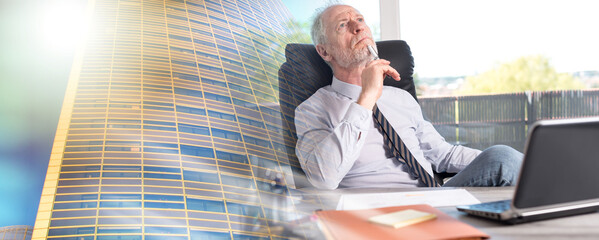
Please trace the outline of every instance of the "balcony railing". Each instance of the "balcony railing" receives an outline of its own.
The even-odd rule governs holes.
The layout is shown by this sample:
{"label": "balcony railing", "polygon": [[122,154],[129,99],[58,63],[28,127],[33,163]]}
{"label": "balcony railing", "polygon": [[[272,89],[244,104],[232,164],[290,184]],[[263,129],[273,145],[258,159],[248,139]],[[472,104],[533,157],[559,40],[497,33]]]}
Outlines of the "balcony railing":
{"label": "balcony railing", "polygon": [[437,97],[429,98],[420,96],[419,101],[425,116],[445,138],[449,142],[479,149],[483,149],[493,145],[500,144],[511,146],[521,151],[523,150],[527,135],[529,126],[538,120],[547,119],[577,118],[599,116],[599,89],[593,90],[574,90],[525,92],[506,94],[467,96]]}

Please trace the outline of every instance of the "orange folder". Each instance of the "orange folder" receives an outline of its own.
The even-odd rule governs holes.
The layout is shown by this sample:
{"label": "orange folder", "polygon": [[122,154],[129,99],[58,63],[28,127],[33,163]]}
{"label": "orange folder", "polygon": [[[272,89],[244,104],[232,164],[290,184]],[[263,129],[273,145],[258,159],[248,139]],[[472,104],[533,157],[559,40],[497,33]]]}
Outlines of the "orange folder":
{"label": "orange folder", "polygon": [[[411,205],[407,206],[390,207],[362,210],[334,211],[336,210],[320,211],[316,212],[319,222],[321,228],[328,239],[340,239],[344,240],[351,239],[485,239],[490,237],[488,235],[469,225],[461,222],[439,210],[428,205]],[[427,221],[396,229],[392,227],[375,224],[367,221],[370,217],[402,210],[411,209],[436,214],[436,219]]]}

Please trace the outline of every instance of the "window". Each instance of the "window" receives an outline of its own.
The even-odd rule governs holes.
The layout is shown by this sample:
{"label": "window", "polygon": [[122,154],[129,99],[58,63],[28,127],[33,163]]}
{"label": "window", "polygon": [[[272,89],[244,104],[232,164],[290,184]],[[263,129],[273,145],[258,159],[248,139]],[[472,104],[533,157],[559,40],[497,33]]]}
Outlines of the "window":
{"label": "window", "polygon": [[263,216],[261,208],[259,206],[255,206],[237,203],[227,202],[227,207],[228,213],[247,216],[256,217],[262,218]]}
{"label": "window", "polygon": [[236,121],[236,119],[234,115],[232,114],[225,113],[209,110],[208,111],[208,116],[213,117],[215,117],[231,121]]}
{"label": "window", "polygon": [[220,151],[216,151],[216,155],[218,159],[232,161],[240,163],[248,164],[247,157],[244,155],[242,155],[228,152]]}
{"label": "window", "polygon": [[179,123],[178,129],[180,132],[184,132],[196,134],[205,135],[210,135],[210,131],[208,127],[192,125],[187,124],[183,124]]}
{"label": "window", "polygon": [[219,129],[215,128],[211,128],[212,131],[212,135],[215,137],[224,138],[237,141],[241,141],[241,134],[237,133],[239,132],[235,132]]}
{"label": "window", "polygon": [[[536,121],[543,119],[599,116],[599,112],[593,111],[586,98],[596,93],[599,86],[595,80],[599,75],[599,68],[591,56],[599,56],[599,50],[595,43],[599,41],[599,36],[592,30],[599,18],[591,9],[597,9],[597,3],[590,1],[529,1],[525,3],[514,1],[480,1],[470,0],[434,1],[435,8],[420,1],[408,0],[401,1],[399,9],[401,36],[409,44],[415,59],[415,80],[422,110],[434,126],[449,142],[474,148],[481,149],[497,144],[509,145],[523,152],[528,127]],[[444,21],[429,21],[433,17]],[[561,111],[567,107],[571,112]],[[511,15],[507,20],[505,14]]]}
{"label": "window", "polygon": [[214,232],[206,231],[190,230],[190,239],[193,240],[230,240],[231,236],[229,232]]}
{"label": "window", "polygon": [[202,108],[196,108],[184,106],[177,105],[176,108],[176,110],[177,112],[186,113],[192,114],[205,116],[206,114],[206,110]]}
{"label": "window", "polygon": [[219,212],[224,213],[225,211],[224,202],[222,201],[208,200],[189,198],[187,198],[187,209],[190,210],[206,211],[213,212]]}
{"label": "window", "polygon": [[144,194],[144,200],[151,200],[168,201],[183,201],[183,197],[182,196],[166,195]]}
{"label": "window", "polygon": [[145,233],[167,234],[187,234],[187,228],[183,228],[167,227],[145,227]]}
{"label": "window", "polygon": [[144,202],[144,207],[147,208],[153,208],[172,209],[183,209],[185,208],[183,203],[177,203],[159,202]]}
{"label": "window", "polygon": [[73,235],[90,234],[94,234],[95,232],[95,228],[93,227],[81,227],[79,228],[70,228],[54,229],[50,229],[48,235],[49,236],[69,235]]}
{"label": "window", "polygon": [[214,153],[212,148],[200,147],[185,145],[181,144],[181,154],[190,155],[195,156],[212,158],[214,157]]}
{"label": "window", "polygon": [[220,183],[220,181],[217,174],[213,173],[203,172],[198,172],[194,171],[184,170],[184,180],[189,181],[193,181],[211,183],[216,183],[216,184]]}

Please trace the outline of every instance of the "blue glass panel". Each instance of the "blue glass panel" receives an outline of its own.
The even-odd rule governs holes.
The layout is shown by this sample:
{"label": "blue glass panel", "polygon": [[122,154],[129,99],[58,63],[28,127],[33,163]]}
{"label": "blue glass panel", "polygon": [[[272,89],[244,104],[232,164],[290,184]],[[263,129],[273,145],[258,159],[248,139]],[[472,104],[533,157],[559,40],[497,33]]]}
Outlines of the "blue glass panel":
{"label": "blue glass panel", "polygon": [[[160,106],[172,107],[174,105],[171,103],[160,102],[148,101],[143,101],[143,104],[157,105]],[[165,122],[154,121],[144,120],[144,123],[155,122],[157,123],[153,123],[151,124],[156,124],[167,123]]]}
{"label": "blue glass panel", "polygon": [[[174,74],[173,72],[174,77],[187,80],[192,81],[198,82],[199,81],[199,77],[197,75],[193,75],[189,74],[179,73],[175,72]],[[189,50],[188,49],[189,53],[193,54],[194,52],[193,50]]]}
{"label": "blue glass panel", "polygon": [[255,189],[255,185],[253,180],[248,178],[238,177],[226,175],[221,174],[221,179],[222,183],[227,185],[234,186],[242,187],[251,189]]}
{"label": "blue glass panel", "polygon": [[188,113],[192,114],[201,115],[205,116],[206,114],[206,113],[205,109],[201,108],[195,108],[183,106],[176,105],[176,110],[177,112]]}
{"label": "blue glass panel", "polygon": [[141,206],[141,202],[129,202],[113,201],[107,202],[109,201],[103,201],[105,202],[100,202],[100,208],[140,208]]}
{"label": "blue glass panel", "polygon": [[179,88],[175,87],[175,93],[178,94],[184,95],[201,98],[203,97],[203,93],[200,91],[192,90],[183,88]]}
{"label": "blue glass panel", "polygon": [[144,173],[144,178],[150,178],[167,179],[174,179],[179,180],[181,179],[181,175],[171,174],[166,174],[148,173]]}
{"label": "blue glass panel", "polygon": [[94,236],[79,236],[77,237],[61,237],[49,238],[47,239],[56,240],[94,240]]}
{"label": "blue glass panel", "polygon": [[237,133],[239,132],[234,132],[220,129],[216,128],[212,128],[212,136],[217,137],[224,138],[237,141],[241,141],[241,134]]}
{"label": "blue glass panel", "polygon": [[163,153],[173,154],[177,154],[179,153],[178,149],[168,149],[154,148],[144,147],[143,150],[145,152]]}
{"label": "blue glass panel", "polygon": [[252,240],[270,240],[270,238],[266,237],[250,236],[251,235],[235,234],[234,232],[233,237],[235,239]]}
{"label": "blue glass panel", "polygon": [[191,42],[191,38],[185,37],[180,36],[172,34],[167,35],[170,37],[168,38],[175,39],[183,41]]}
{"label": "blue glass panel", "polygon": [[95,151],[101,151],[102,149],[102,147],[66,147],[65,150],[65,152],[78,152]]}
{"label": "blue glass panel", "polygon": [[50,229],[48,235],[49,236],[69,235],[91,234],[94,234],[95,229],[93,228],[95,227],[82,227],[78,228],[70,228],[54,229]]}
{"label": "blue glass panel", "polygon": [[170,201],[183,201],[183,196],[164,195],[146,194],[144,196],[145,201],[146,200],[153,200]]}
{"label": "blue glass panel", "polygon": [[224,213],[225,211],[224,203],[223,201],[219,201],[207,200],[199,199],[187,198],[187,209],[190,210],[207,211]]}
{"label": "blue glass panel", "polygon": [[101,195],[100,199],[105,200],[141,200],[141,194],[101,194]]}
{"label": "blue glass panel", "polygon": [[248,162],[246,155],[243,155],[232,153],[221,151],[216,151],[216,155],[218,159],[226,160],[241,163],[247,164]]}
{"label": "blue glass panel", "polygon": [[99,172],[90,172],[86,173],[61,173],[60,176],[61,180],[63,178],[92,178],[99,177]]}
{"label": "blue glass panel", "polygon": [[264,123],[261,121],[251,119],[237,116],[240,123],[244,123],[250,125],[262,128],[264,128]]}
{"label": "blue glass panel", "polygon": [[61,171],[63,172],[74,171],[89,171],[100,170],[100,165],[92,165],[90,166],[65,166],[61,167]]}
{"label": "blue glass panel", "polygon": [[217,174],[213,173],[201,172],[199,172],[184,170],[184,179],[188,181],[194,181],[210,183],[220,183],[219,179]]}
{"label": "blue glass panel", "polygon": [[57,202],[62,201],[67,201],[86,200],[96,200],[98,199],[98,195],[96,194],[78,194],[74,195],[58,195],[55,197],[55,201]]}
{"label": "blue glass panel", "polygon": [[214,153],[212,148],[198,147],[195,146],[181,145],[181,154],[196,156],[203,157],[214,158]]}
{"label": "blue glass panel", "polygon": [[87,208],[96,208],[97,206],[97,202],[75,202],[73,203],[55,203],[54,205],[54,209],[68,209]]}
{"label": "blue glass panel", "polygon": [[146,106],[148,105],[142,107],[145,109],[155,110],[168,111],[172,111],[175,109],[173,108],[162,107],[152,106]]}
{"label": "blue glass panel", "polygon": [[144,146],[153,146],[157,147],[172,148],[178,148],[178,144],[165,143],[155,142],[144,142]]}
{"label": "blue glass panel", "polygon": [[227,202],[227,207],[228,213],[256,217],[263,217],[262,210],[261,208],[257,206],[247,205],[244,204]]}
{"label": "blue glass panel", "polygon": [[184,236],[162,236],[150,235],[146,235],[145,238],[145,240],[188,240],[188,238]]}
{"label": "blue glass panel", "polygon": [[[98,227],[97,232],[98,233],[122,233],[126,234],[137,233],[141,233],[142,231],[141,227]],[[140,236],[136,236],[134,237],[138,237]]]}
{"label": "blue glass panel", "polygon": [[225,103],[231,103],[231,101],[230,97],[222,95],[206,92],[204,95],[206,99],[209,99]]}
{"label": "blue glass panel", "polygon": [[160,167],[148,166],[144,166],[144,171],[161,172],[176,173],[180,173],[181,171],[181,169],[179,168],[174,168]]}
{"label": "blue glass panel", "polygon": [[231,236],[229,232],[212,232],[206,231],[190,230],[190,239],[193,240],[231,240]]}
{"label": "blue glass panel", "polygon": [[232,121],[236,121],[236,120],[235,116],[231,114],[225,113],[209,110],[208,111],[208,116],[213,117],[215,117],[223,119]]}
{"label": "blue glass panel", "polygon": [[178,15],[167,14],[167,17],[176,19],[185,21],[189,20],[185,17],[177,16]]}
{"label": "blue glass panel", "polygon": [[130,166],[112,165],[104,165],[103,168],[103,170],[108,171],[141,171],[141,166]]}
{"label": "blue glass panel", "polygon": [[118,145],[135,146],[141,146],[141,142],[137,141],[106,141],[106,145]]}
{"label": "blue glass panel", "polygon": [[145,229],[145,233],[149,233],[168,234],[187,234],[187,228],[166,227],[158,227],[146,226]]}
{"label": "blue glass panel", "polygon": [[196,134],[205,135],[210,135],[210,131],[208,127],[192,125],[187,124],[183,124],[179,123],[179,127],[178,128],[180,132],[184,132]]}
{"label": "blue glass panel", "polygon": [[176,131],[176,128],[172,127],[164,127],[148,125],[143,125],[143,128],[146,129],[155,130],[172,131]]}
{"label": "blue glass panel", "polygon": [[244,135],[244,139],[246,143],[254,144],[260,146],[267,148],[272,148],[270,142],[270,141],[265,140],[253,137],[246,135]]}
{"label": "blue glass panel", "polygon": [[[141,240],[142,238],[142,236],[133,236],[129,235],[121,236],[105,236],[99,235],[101,236],[97,236],[96,240]],[[78,238],[77,240],[79,240]]]}
{"label": "blue glass panel", "polygon": [[144,207],[147,208],[154,208],[173,209],[185,209],[184,204],[182,203],[176,203],[158,202],[144,202]]}

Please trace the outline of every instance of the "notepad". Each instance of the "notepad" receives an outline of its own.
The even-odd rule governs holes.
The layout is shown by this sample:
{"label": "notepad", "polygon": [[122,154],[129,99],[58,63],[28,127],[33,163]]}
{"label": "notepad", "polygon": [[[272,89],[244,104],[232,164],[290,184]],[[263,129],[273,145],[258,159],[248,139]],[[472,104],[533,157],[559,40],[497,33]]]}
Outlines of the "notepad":
{"label": "notepad", "polygon": [[[489,236],[475,228],[452,217],[440,210],[427,205],[420,204],[414,205],[389,207],[360,210],[348,210],[342,211],[332,210],[316,211],[315,213],[318,217],[318,225],[327,239],[341,239],[364,240],[378,239],[393,240],[436,239],[482,239],[489,238]],[[420,222],[420,223],[398,228],[391,227],[372,223],[367,220],[373,217],[390,213],[394,213],[403,210],[414,210],[436,215],[435,220]]]}
{"label": "notepad", "polygon": [[404,210],[375,216],[368,219],[370,222],[387,226],[398,228],[418,223],[429,220],[435,219],[436,215],[431,213],[419,211],[411,209]]}

